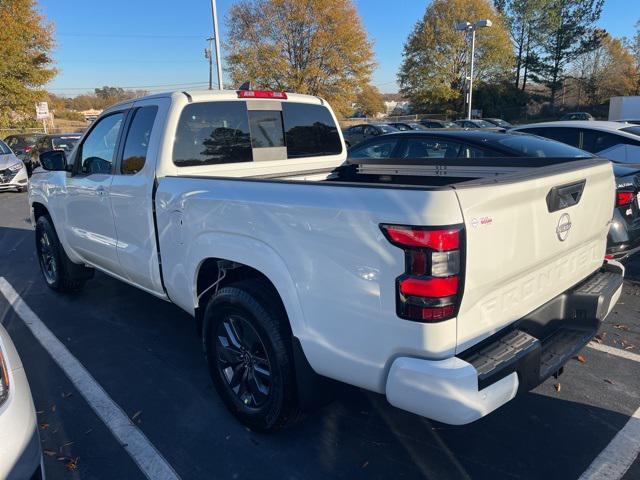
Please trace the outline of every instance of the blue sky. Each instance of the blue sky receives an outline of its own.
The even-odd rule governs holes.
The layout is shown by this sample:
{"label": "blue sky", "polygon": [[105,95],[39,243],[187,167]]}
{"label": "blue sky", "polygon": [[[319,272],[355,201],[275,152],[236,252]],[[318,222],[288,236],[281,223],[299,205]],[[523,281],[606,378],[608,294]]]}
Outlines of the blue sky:
{"label": "blue sky", "polygon": [[[60,74],[49,85],[50,90],[60,94],[73,95],[105,85],[139,88],[152,91],[169,90],[199,83],[204,86],[208,80],[208,66],[202,53],[211,30],[210,0],[156,0],[152,1],[118,0],[91,2],[76,0],[38,0],[39,8],[55,26],[57,45],[54,56]],[[374,46],[378,67],[373,76],[373,82],[383,92],[397,92],[396,76],[405,39],[422,15],[429,1],[424,0],[354,0]],[[640,8],[630,14],[630,4],[635,5],[637,0],[606,0],[603,14],[598,24],[615,36],[632,36],[634,31],[634,25],[640,18]],[[222,40],[226,38],[225,16],[233,0],[217,0]]]}

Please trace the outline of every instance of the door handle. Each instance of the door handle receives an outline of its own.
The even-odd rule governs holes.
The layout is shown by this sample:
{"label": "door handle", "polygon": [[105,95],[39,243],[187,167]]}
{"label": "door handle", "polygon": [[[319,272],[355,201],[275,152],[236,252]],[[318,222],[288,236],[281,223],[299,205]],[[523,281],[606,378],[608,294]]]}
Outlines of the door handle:
{"label": "door handle", "polygon": [[106,189],[103,187],[97,187],[96,189],[96,193],[98,196],[102,196],[106,195]]}

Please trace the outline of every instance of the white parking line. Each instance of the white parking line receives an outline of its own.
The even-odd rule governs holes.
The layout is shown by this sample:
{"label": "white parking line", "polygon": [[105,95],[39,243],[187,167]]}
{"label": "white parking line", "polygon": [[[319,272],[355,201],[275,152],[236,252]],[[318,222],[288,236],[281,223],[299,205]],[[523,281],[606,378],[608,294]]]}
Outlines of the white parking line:
{"label": "white parking line", "polygon": [[[634,412],[625,425],[615,436],[603,451],[594,460],[589,467],[581,476],[579,480],[618,480],[623,477],[640,453],[640,408]],[[625,350],[596,343],[591,341],[587,347],[636,362],[640,362],[640,355]]]}
{"label": "white parking line", "polygon": [[634,413],[622,429],[615,436],[605,449],[600,453],[585,472],[581,476],[579,480],[618,480],[622,478],[633,463],[640,452],[640,408],[634,412]]}
{"label": "white parking line", "polygon": [[140,430],[136,427],[125,413],[111,398],[100,385],[83,366],[45,325],[23,300],[11,285],[4,277],[0,277],[0,291],[11,305],[17,314],[68,377],[93,410],[104,423],[135,462],[146,477],[151,480],[178,480],[180,477],[161,454]]}
{"label": "white parking line", "polygon": [[588,347],[593,349],[623,358],[637,362],[640,362],[640,355],[629,351],[601,344],[594,342],[589,342]]}

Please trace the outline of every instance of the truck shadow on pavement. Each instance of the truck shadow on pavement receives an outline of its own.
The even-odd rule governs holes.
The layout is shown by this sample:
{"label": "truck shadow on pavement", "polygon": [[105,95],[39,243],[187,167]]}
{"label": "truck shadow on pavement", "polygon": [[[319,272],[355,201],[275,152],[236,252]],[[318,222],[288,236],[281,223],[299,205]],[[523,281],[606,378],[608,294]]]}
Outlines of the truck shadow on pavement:
{"label": "truck shadow on pavement", "polygon": [[[345,386],[335,401],[288,430],[268,436],[251,433],[229,415],[211,385],[193,319],[173,305],[98,273],[80,294],[62,297],[48,290],[41,279],[33,248],[33,231],[0,227],[0,275],[6,278],[41,319],[134,421],[183,478],[421,478],[444,479],[473,478],[577,478],[629,419],[627,414],[604,407],[579,393],[559,395],[553,387],[553,379],[474,424],[457,427],[435,423],[391,407],[382,396]],[[61,402],[58,390],[41,384],[61,376],[56,365],[24,355],[35,347],[26,344],[35,341],[0,295],[0,320],[13,335],[29,376],[37,410]],[[47,410],[48,423],[74,422],[74,428],[61,428],[58,436],[43,434],[43,444],[74,442],[74,454],[84,460],[78,478],[116,478],[99,469],[119,468],[104,461],[92,466],[99,437],[73,438],[100,421],[71,415],[62,405],[55,414]],[[45,458],[49,478],[68,478],[69,473],[54,465],[56,458]],[[83,402],[76,391],[73,402]]]}

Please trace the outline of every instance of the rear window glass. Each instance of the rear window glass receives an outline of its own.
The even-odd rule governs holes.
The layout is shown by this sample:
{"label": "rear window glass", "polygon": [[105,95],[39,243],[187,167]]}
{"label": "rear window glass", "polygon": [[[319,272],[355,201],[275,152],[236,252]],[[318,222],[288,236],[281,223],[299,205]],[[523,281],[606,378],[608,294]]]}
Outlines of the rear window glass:
{"label": "rear window glass", "polygon": [[309,157],[340,154],[343,150],[335,121],[327,108],[321,105],[281,102],[282,110],[247,110],[246,102],[238,101],[189,104],[184,108],[179,121],[174,146],[173,159],[176,166],[192,166],[254,161],[252,149],[287,147],[287,158]]}
{"label": "rear window glass", "polygon": [[636,126],[634,126],[622,128],[621,131],[628,133],[634,134],[640,136],[640,125]]}
{"label": "rear window glass", "polygon": [[251,143],[253,148],[285,147],[285,142],[282,121],[282,111],[252,110],[248,112],[251,137]]}
{"label": "rear window glass", "polygon": [[253,161],[246,103],[237,101],[188,104],[182,111],[176,134],[173,153],[173,161],[178,166],[194,166],[241,162],[248,162]]}
{"label": "rear window glass", "polygon": [[515,151],[526,157],[544,157],[579,158],[590,157],[590,154],[582,150],[556,141],[525,134],[515,134],[512,136],[498,140],[494,143]]}
{"label": "rear window glass", "polygon": [[341,154],[342,146],[336,124],[328,109],[320,105],[314,105],[294,103],[282,103],[284,126],[288,158],[308,157]]}
{"label": "rear window glass", "polygon": [[388,125],[379,125],[378,128],[384,133],[391,133],[399,131],[398,129]]}
{"label": "rear window glass", "polygon": [[71,151],[80,138],[80,136],[67,136],[63,137],[53,137],[52,140],[53,148],[56,149],[63,150],[68,153]]}

